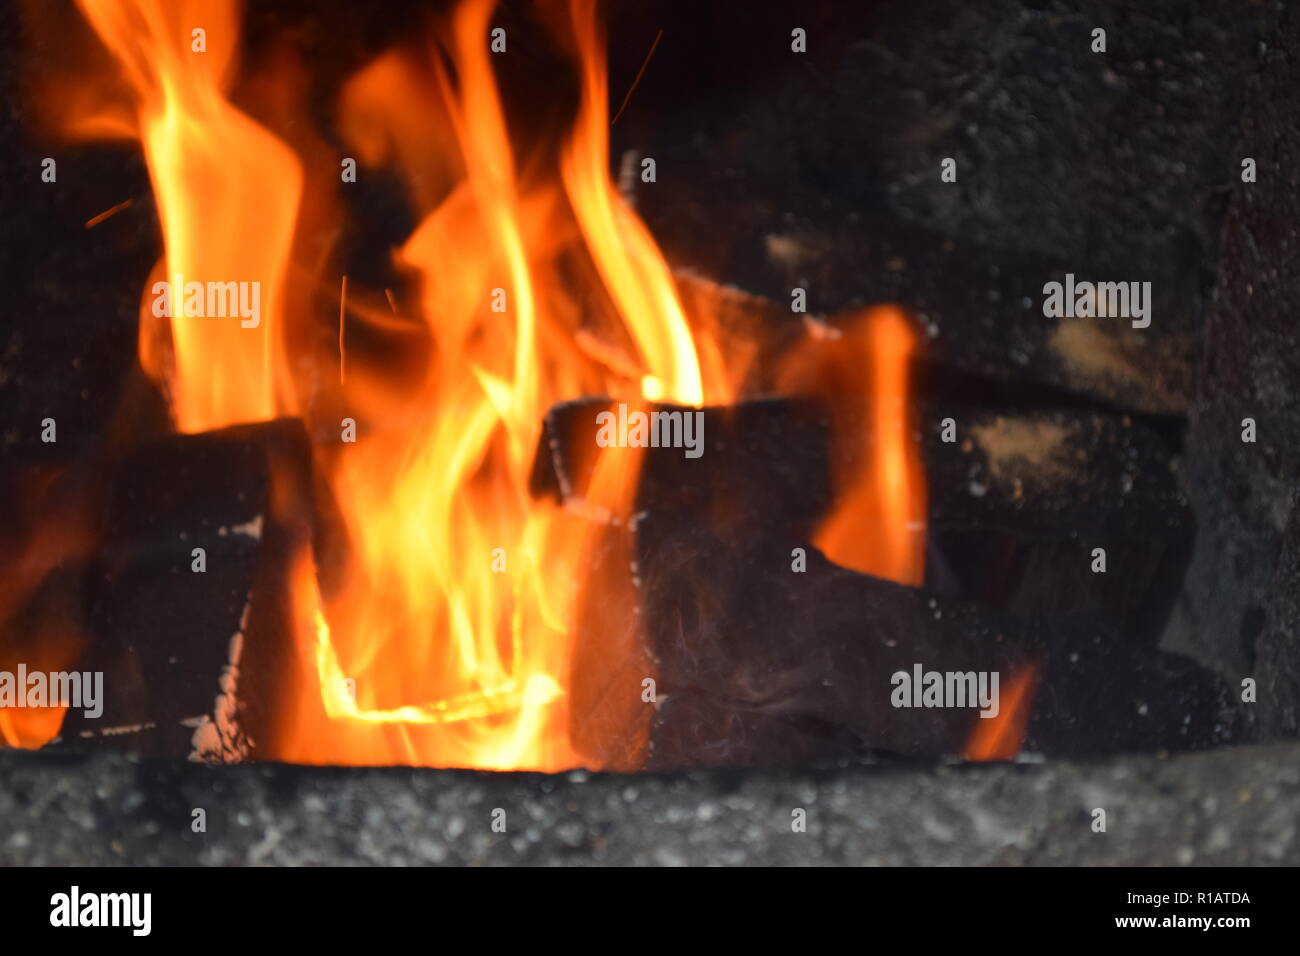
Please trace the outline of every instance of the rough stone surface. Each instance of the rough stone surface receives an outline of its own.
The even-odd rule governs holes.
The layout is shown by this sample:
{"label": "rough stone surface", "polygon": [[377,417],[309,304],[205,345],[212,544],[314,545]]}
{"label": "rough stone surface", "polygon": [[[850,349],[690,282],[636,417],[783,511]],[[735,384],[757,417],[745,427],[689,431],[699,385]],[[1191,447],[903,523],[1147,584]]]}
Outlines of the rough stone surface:
{"label": "rough stone surface", "polygon": [[[806,287],[810,310],[832,312],[878,301],[900,301],[927,327],[931,356],[977,374],[1051,385],[1137,411],[1183,415],[1193,396],[1195,363],[1225,208],[1239,176],[1238,125],[1250,81],[1276,46],[1269,38],[1279,6],[1230,0],[1078,3],[999,0],[976,4],[920,0],[907,4],[835,4],[826,24],[809,20],[810,51],[802,58],[744,31],[721,40],[718,54],[751,84],[726,81],[700,96],[690,70],[673,70],[681,33],[668,33],[635,104],[614,139],[658,160],[658,181],[639,190],[639,205],[672,262],[788,304],[792,286]],[[1114,320],[1053,327],[1041,314],[1042,286],[1068,272],[1089,280],[1151,281],[1152,327],[1140,331]],[[1091,52],[1091,31],[1107,29],[1107,52]],[[955,159],[957,181],[941,181],[940,162]],[[677,110],[657,114],[658,98],[676,95]]]}
{"label": "rough stone surface", "polygon": [[[1199,527],[1196,549],[1169,637],[1186,642],[1201,658],[1219,661],[1225,673],[1259,679],[1267,732],[1296,732],[1300,687],[1294,664],[1300,648],[1292,598],[1295,572],[1279,566],[1285,530],[1296,521],[1291,514],[1300,479],[1300,339],[1297,335],[1295,263],[1300,252],[1300,142],[1294,119],[1300,107],[1300,69],[1294,52],[1300,39],[1300,14],[1291,7],[1268,46],[1259,77],[1252,87],[1236,156],[1256,158],[1259,181],[1249,184],[1234,176],[1231,203],[1223,233],[1218,285],[1208,312],[1199,391],[1191,416],[1185,471]],[[1253,419],[1257,440],[1243,442],[1244,420]]]}
{"label": "rough stone surface", "polygon": [[[0,864],[275,865],[381,864],[1293,864],[1300,863],[1300,744],[1223,750],[1173,758],[1123,757],[1101,762],[940,766],[857,766],[797,772],[704,772],[682,775],[503,774],[407,769],[321,769],[272,765],[217,768],[136,760],[108,753],[83,761],[20,753],[0,754]],[[792,833],[792,810],[807,811],[807,833]],[[192,811],[206,810],[207,833],[191,832]],[[491,831],[493,809],[506,810],[507,833]],[[1107,832],[1092,832],[1092,810],[1107,812]]]}
{"label": "rough stone surface", "polygon": [[1257,643],[1256,665],[1265,732],[1294,736],[1300,732],[1300,636],[1297,632],[1297,624],[1300,620],[1300,508],[1293,503],[1290,521],[1286,532],[1277,570],[1272,583],[1272,598],[1269,605],[1264,628]]}

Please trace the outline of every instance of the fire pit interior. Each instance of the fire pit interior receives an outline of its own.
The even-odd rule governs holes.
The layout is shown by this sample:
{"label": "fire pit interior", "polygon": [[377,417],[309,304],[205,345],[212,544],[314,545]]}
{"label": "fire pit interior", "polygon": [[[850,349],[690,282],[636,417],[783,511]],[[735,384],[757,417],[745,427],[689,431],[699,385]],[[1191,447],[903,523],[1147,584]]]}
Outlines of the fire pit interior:
{"label": "fire pit interior", "polygon": [[1121,759],[1291,739],[1300,727],[1300,513],[1295,510],[1300,359],[1294,339],[1295,61],[1275,51],[1296,38],[1295,15],[1261,3],[1069,4],[1050,2],[859,4],[538,3],[162,0],[26,1],[0,15],[3,116],[6,321],[1,335],[0,740],[5,748],[69,755],[118,751],[170,761],[618,772],[821,766],[842,762]]}

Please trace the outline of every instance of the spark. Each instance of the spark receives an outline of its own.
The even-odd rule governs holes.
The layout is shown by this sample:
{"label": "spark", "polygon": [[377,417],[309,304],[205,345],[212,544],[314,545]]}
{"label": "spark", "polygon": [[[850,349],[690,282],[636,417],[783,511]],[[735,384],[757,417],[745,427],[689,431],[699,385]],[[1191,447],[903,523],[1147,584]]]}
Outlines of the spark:
{"label": "spark", "polygon": [[650,49],[645,58],[633,82],[627,92],[618,111],[611,122],[611,126],[615,124],[626,108],[634,91],[644,75],[649,63],[663,36],[663,30],[659,29]]}
{"label": "spark", "polygon": [[131,206],[134,202],[131,198],[108,209],[93,217],[85,222],[85,228],[90,229],[116,214]]}

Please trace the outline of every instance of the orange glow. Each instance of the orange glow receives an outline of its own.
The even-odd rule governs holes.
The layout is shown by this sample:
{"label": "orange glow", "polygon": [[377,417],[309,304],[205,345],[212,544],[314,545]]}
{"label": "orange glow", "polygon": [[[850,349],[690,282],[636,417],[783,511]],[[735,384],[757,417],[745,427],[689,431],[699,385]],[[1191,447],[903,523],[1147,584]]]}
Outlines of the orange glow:
{"label": "orange glow", "polygon": [[977,719],[962,756],[973,761],[1011,760],[1021,751],[1031,709],[1037,678],[1037,667],[1031,664],[1025,666],[1011,678],[1001,696],[999,714],[994,717]]}
{"label": "orange glow", "polygon": [[[22,640],[0,652],[0,670],[12,674],[19,674],[19,664],[26,664],[26,673],[40,672],[46,674],[75,670],[78,656],[84,645],[84,636],[72,622],[56,617],[42,619]],[[0,743],[10,748],[37,749],[52,741],[59,733],[67,708],[66,703],[40,707],[0,707]],[[15,689],[20,701],[28,690],[20,686]]]}
{"label": "orange glow", "polygon": [[[19,493],[24,505],[24,521],[0,531],[0,671],[13,675],[25,664],[27,671],[47,673],[74,670],[87,639],[76,616],[75,601],[66,601],[64,592],[56,600],[43,602],[35,614],[28,604],[38,597],[42,585],[65,564],[75,567],[94,553],[96,517],[91,503],[70,493],[62,485],[60,472],[31,474]],[[60,705],[45,707],[0,707],[0,745],[36,749],[51,741],[59,732],[67,706]],[[15,688],[22,697],[27,688]]]}
{"label": "orange glow", "polygon": [[[25,665],[27,674],[38,672],[46,674],[75,670],[78,656],[84,646],[84,636],[72,621],[54,613],[29,626],[21,637],[14,637],[14,620],[6,615],[5,600],[9,595],[0,592],[0,620],[11,639],[7,646],[0,647],[0,671],[13,675],[19,673],[19,664]],[[45,745],[58,735],[67,707],[64,703],[41,707],[27,707],[19,704],[14,707],[0,707],[0,744],[8,747],[35,749]],[[20,701],[25,698],[28,689],[17,685],[16,692]]]}
{"label": "orange glow", "polygon": [[[555,403],[594,394],[695,406],[733,401],[759,347],[727,339],[709,316],[687,315],[671,272],[649,232],[610,181],[605,58],[595,3],[573,0],[569,8],[580,87],[578,113],[567,139],[519,165],[489,52],[492,0],[462,1],[434,42],[391,49],[357,72],[339,92],[337,128],[366,176],[382,166],[399,170],[420,222],[392,256],[405,281],[400,314],[388,289],[386,307],[353,276],[322,277],[330,308],[310,317],[320,335],[288,337],[285,323],[306,308],[291,299],[329,256],[301,261],[303,164],[295,151],[225,98],[239,29],[235,3],[218,0],[78,0],[129,81],[162,222],[166,261],[151,279],[261,282],[260,326],[243,328],[237,317],[155,317],[148,292],[141,314],[141,363],[170,396],[177,429],[190,432],[293,414],[306,419],[349,546],[343,574],[324,583],[306,546],[294,556],[290,583],[295,643],[273,739],[258,740],[258,756],[306,763],[393,764],[551,770],[583,765],[634,767],[636,755],[613,757],[582,722],[599,711],[602,736],[640,739],[648,711],[639,701],[639,669],[626,704],[604,700],[605,686],[577,686],[609,654],[629,661],[637,608],[633,591],[610,578],[628,575],[629,531],[617,522],[633,502],[643,451],[623,448],[579,449],[593,458],[581,511],[534,499],[528,485],[544,416]],[[844,493],[816,541],[834,561],[911,584],[920,581],[924,491],[903,405],[912,335],[898,310],[880,309],[851,325],[840,342],[811,347],[790,366],[814,373],[830,363],[842,380],[828,397],[865,431],[838,481]],[[623,603],[597,618],[610,634],[578,633],[586,611],[613,595]],[[190,28],[200,21],[208,31],[208,53],[190,55]],[[290,97],[277,105],[276,129],[289,128]],[[791,390],[822,390],[801,373],[791,375]],[[305,205],[316,209],[334,197],[314,195]],[[121,129],[106,116],[94,129]]]}

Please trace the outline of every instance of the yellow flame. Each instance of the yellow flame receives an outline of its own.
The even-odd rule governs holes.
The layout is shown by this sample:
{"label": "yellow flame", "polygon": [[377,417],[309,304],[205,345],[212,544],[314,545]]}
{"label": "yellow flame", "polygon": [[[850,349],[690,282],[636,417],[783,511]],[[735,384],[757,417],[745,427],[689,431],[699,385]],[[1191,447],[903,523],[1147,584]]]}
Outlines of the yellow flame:
{"label": "yellow flame", "polygon": [[571,6],[577,43],[585,55],[581,59],[582,101],[573,136],[561,158],[561,172],[566,190],[604,283],[617,303],[650,374],[642,381],[644,398],[670,401],[700,407],[706,398],[694,341],[668,268],[644,224],[623,201],[608,175],[608,100],[603,45],[599,36],[595,3],[590,0],[573,0]]}

